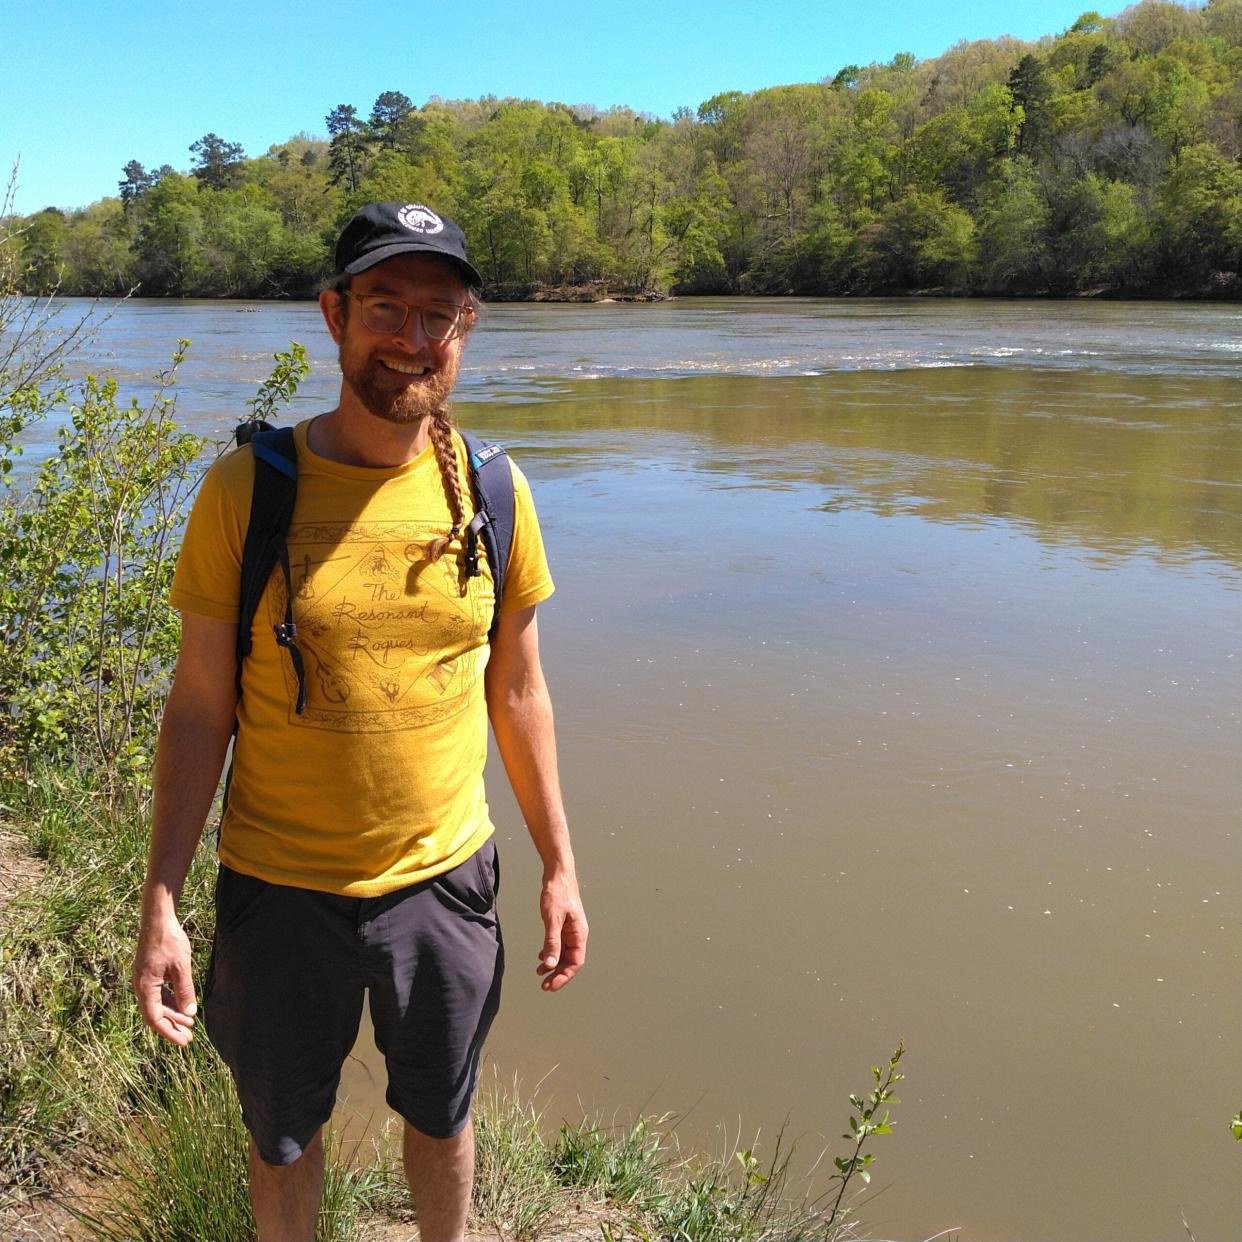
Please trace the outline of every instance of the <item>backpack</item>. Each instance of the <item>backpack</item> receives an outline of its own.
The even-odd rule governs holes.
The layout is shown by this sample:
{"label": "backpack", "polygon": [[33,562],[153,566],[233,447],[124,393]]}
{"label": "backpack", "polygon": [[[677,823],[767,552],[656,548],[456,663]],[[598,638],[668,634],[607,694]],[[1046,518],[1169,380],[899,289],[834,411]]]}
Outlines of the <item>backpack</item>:
{"label": "backpack", "polygon": [[[242,556],[239,622],[236,643],[238,692],[240,697],[243,664],[252,649],[251,626],[263,592],[275,566],[279,563],[286,586],[285,619],[274,627],[277,644],[289,651],[297,681],[296,713],[301,715],[305,708],[305,670],[292,611],[293,592],[286,540],[294,509],[297,489],[297,456],[291,427],[274,428],[263,420],[249,420],[238,425],[234,434],[238,445],[250,444],[255,457],[255,476],[250,515]],[[479,576],[479,537],[483,541],[494,582],[496,601],[488,640],[494,638],[499,620],[503,587],[514,535],[514,493],[512,475],[504,448],[458,430],[467,448],[468,472],[476,512],[466,530],[465,576]]]}

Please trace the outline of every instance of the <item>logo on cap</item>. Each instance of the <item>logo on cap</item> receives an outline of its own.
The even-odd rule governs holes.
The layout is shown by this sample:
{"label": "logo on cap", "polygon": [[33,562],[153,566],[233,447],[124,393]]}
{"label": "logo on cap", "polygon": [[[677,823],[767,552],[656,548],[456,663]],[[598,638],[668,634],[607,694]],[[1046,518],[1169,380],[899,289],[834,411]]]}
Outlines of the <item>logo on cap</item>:
{"label": "logo on cap", "polygon": [[436,234],[443,230],[444,222],[434,211],[420,204],[408,204],[398,209],[398,221],[406,228],[415,233]]}

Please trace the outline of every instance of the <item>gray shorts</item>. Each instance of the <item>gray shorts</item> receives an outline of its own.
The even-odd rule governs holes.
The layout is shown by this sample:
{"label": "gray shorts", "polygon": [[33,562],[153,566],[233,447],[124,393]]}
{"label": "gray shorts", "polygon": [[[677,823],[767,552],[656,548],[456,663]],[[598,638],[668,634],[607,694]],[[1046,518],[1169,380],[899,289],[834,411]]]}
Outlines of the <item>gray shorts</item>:
{"label": "gray shorts", "polygon": [[291,1164],[332,1112],[342,1066],[357,1037],[366,989],[378,1048],[386,1059],[389,1105],[420,1132],[440,1139],[458,1134],[468,1122],[483,1042],[499,1006],[504,950],[494,901],[499,887],[499,861],[491,839],[473,856],[445,874],[377,898],[351,898],[269,883],[220,866],[217,888],[215,939],[202,1000],[206,1033],[233,1074],[246,1125],[264,1162]]}

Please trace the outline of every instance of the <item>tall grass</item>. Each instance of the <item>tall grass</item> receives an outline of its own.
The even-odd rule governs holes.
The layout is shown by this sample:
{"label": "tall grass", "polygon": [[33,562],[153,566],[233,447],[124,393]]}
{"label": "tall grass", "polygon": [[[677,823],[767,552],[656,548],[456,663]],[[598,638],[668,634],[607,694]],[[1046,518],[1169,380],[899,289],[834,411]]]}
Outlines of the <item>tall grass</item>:
{"label": "tall grass", "polygon": [[[23,831],[32,849],[48,863],[44,882],[13,897],[6,909],[0,947],[0,1194],[36,1190],[54,1182],[63,1153],[77,1150],[99,1132],[100,1124],[126,1108],[131,1082],[159,1072],[152,1039],[139,1020],[126,985],[138,920],[146,831],[139,807],[120,803],[110,808],[95,798],[89,779],[71,780],[46,770],[0,790],[1,812]],[[210,937],[210,860],[202,858],[187,883],[187,931],[202,953]]]}
{"label": "tall grass", "polygon": [[[255,1235],[246,1174],[248,1139],[226,1069],[204,1041],[196,1040],[185,1052],[161,1051],[162,1055],[178,1062],[175,1072],[167,1073],[160,1084],[134,1083],[134,1116],[123,1118],[110,1136],[98,1168],[108,1192],[101,1200],[75,1208],[74,1215],[99,1242],[209,1242],[220,1239],[249,1242]],[[376,1170],[350,1170],[336,1158],[336,1147],[329,1138],[324,1192],[316,1235],[318,1242],[348,1242],[356,1236],[358,1220],[381,1174]]]}
{"label": "tall grass", "polygon": [[614,1204],[646,1214],[655,1213],[669,1201],[668,1174],[673,1161],[671,1137],[665,1128],[671,1120],[671,1114],[659,1117],[641,1117],[629,1127],[604,1127],[600,1121],[583,1119],[575,1125],[563,1124],[549,1154],[551,1166],[559,1184],[570,1189],[591,1193]]}
{"label": "tall grass", "polygon": [[476,1170],[471,1209],[472,1223],[479,1229],[493,1230],[522,1242],[534,1238],[556,1217],[564,1199],[552,1168],[543,1138],[543,1117],[533,1101],[523,1099],[516,1082],[508,1089],[495,1080],[483,1087],[477,1095],[474,1112]]}

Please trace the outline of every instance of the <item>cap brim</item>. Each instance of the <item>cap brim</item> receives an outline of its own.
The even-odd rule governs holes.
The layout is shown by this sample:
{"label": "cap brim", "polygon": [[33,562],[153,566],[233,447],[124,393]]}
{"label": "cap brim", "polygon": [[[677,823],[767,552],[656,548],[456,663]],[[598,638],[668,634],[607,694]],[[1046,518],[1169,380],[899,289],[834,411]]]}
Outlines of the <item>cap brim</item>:
{"label": "cap brim", "polygon": [[346,274],[356,275],[394,257],[407,253],[420,253],[432,255],[456,267],[464,276],[468,285],[480,289],[484,282],[478,270],[469,262],[435,247],[412,241],[403,241],[378,248],[365,254],[343,269]]}

